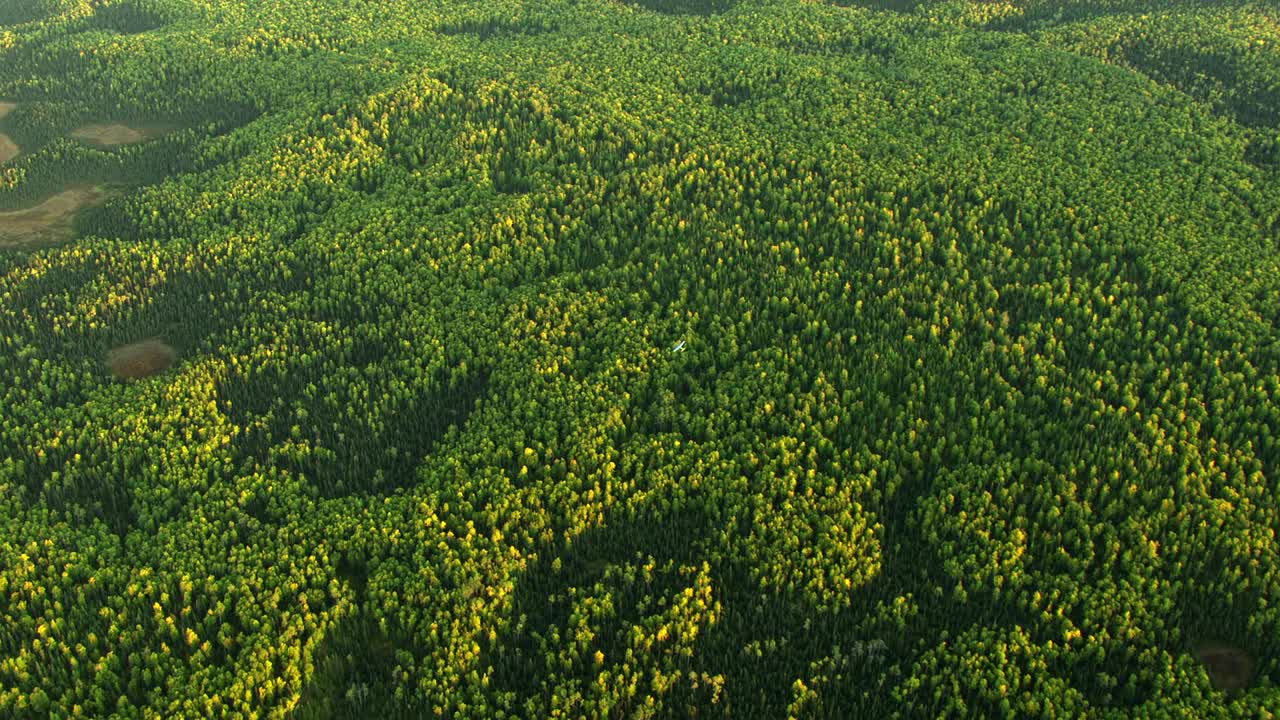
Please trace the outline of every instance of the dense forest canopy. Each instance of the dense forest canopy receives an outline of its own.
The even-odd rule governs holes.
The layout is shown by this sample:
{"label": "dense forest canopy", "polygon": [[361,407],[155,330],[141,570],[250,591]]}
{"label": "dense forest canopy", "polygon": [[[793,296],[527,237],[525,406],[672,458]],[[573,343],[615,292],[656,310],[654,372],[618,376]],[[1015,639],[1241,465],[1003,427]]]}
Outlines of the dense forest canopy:
{"label": "dense forest canopy", "polygon": [[0,0],[0,717],[1058,717],[1270,717],[1280,694],[1280,11],[1274,3],[1191,0]]}

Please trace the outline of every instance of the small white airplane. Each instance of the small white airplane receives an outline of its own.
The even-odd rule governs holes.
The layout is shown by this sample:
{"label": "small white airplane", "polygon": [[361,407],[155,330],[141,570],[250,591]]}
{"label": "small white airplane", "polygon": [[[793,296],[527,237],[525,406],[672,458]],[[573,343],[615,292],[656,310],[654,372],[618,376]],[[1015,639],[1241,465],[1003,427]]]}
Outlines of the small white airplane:
{"label": "small white airplane", "polygon": [[671,348],[670,352],[677,352],[685,350],[685,341],[681,339],[675,346]]}

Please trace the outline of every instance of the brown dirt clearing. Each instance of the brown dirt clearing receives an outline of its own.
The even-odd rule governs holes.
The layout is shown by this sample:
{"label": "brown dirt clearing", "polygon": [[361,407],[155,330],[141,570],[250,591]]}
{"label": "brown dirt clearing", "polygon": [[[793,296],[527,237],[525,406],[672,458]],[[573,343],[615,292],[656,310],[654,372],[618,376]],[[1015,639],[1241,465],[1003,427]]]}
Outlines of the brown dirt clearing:
{"label": "brown dirt clearing", "polygon": [[140,142],[157,137],[169,132],[172,128],[160,125],[146,126],[130,126],[122,124],[90,124],[77,129],[71,133],[71,137],[96,145],[104,147],[112,147]]}
{"label": "brown dirt clearing", "polygon": [[177,356],[176,350],[159,339],[150,339],[116,348],[108,353],[107,364],[117,378],[129,380],[146,378],[160,373],[172,366]]}
{"label": "brown dirt clearing", "polygon": [[74,187],[63,191],[30,208],[10,211],[0,211],[0,250],[35,244],[52,243],[71,239],[74,235],[74,217],[82,209],[105,201],[112,193],[101,187]]}
{"label": "brown dirt clearing", "polygon": [[7,163],[19,154],[20,149],[7,134],[0,132],[0,164]]}
{"label": "brown dirt clearing", "polygon": [[1254,663],[1247,653],[1237,648],[1215,643],[1202,645],[1195,654],[1206,667],[1215,688],[1219,690],[1238,690],[1247,687],[1252,679]]}
{"label": "brown dirt clearing", "polygon": [[[20,151],[19,147],[12,140],[7,134],[0,132],[0,164],[6,163],[18,155]],[[16,107],[16,103],[0,101],[0,119],[4,118],[12,112]]]}

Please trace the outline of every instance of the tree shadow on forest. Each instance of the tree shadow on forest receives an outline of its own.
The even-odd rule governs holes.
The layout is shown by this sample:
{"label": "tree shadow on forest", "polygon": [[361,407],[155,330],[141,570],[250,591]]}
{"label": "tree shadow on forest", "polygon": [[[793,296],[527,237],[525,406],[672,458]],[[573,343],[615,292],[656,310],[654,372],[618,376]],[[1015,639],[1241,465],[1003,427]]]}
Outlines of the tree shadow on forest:
{"label": "tree shadow on forest", "polygon": [[540,186],[540,180],[552,171],[550,159],[531,149],[552,147],[556,141],[557,129],[549,120],[527,117],[528,109],[522,107],[520,113],[513,113],[507,117],[511,125],[510,129],[502,132],[488,156],[489,177],[495,191],[506,195],[522,195],[532,192]]}
{"label": "tree shadow on forest", "polygon": [[834,0],[834,4],[847,7],[860,7],[873,10],[883,10],[904,13],[914,12],[919,6],[927,4],[930,0]]}
{"label": "tree shadow on forest", "polygon": [[289,716],[293,720],[327,720],[339,718],[383,718],[394,720],[426,717],[429,711],[396,692],[402,686],[395,676],[400,660],[397,656],[409,650],[410,644],[393,630],[390,635],[384,631],[368,606],[367,592],[369,569],[365,563],[344,558],[337,567],[337,578],[349,585],[356,599],[353,611],[329,629],[314,654],[314,673],[304,689],[298,705]]}
{"label": "tree shadow on forest", "polygon": [[[523,621],[484,645],[485,661],[494,668],[492,684],[497,693],[512,693],[516,699],[514,710],[519,712],[525,700],[545,693],[538,683],[555,673],[539,650],[539,642],[556,634],[563,638],[572,632],[570,620],[573,607],[568,588],[585,589],[604,579],[607,567],[625,565],[642,565],[651,559],[656,567],[672,561],[678,565],[693,565],[700,560],[710,529],[708,514],[701,509],[688,506],[657,518],[618,520],[588,531],[568,542],[561,542],[541,553],[537,563],[523,575],[515,590],[509,616],[514,619],[523,617]],[[682,580],[677,574],[658,571],[645,587],[645,593],[664,598],[677,591]],[[594,642],[607,659],[618,662],[626,653],[617,633],[600,630]],[[629,595],[615,599],[617,612],[612,622],[638,621],[636,602],[640,599]],[[679,694],[690,689],[677,687],[668,695],[667,712],[673,714],[672,705],[684,707]],[[697,656],[682,663],[698,662]],[[614,708],[624,716],[626,708]],[[591,678],[577,678],[587,684]],[[681,667],[683,673],[693,668]]]}
{"label": "tree shadow on forest", "polygon": [[496,37],[533,36],[556,32],[559,28],[553,23],[536,17],[530,18],[514,18],[493,17],[482,19],[470,19],[442,24],[437,28],[437,32],[450,36],[472,35],[483,41]]}
{"label": "tree shadow on forest", "polygon": [[[951,593],[954,586],[939,555],[914,517],[915,502],[928,491],[927,472],[906,480],[887,503],[883,517],[882,571],[866,584],[851,591],[849,602],[838,611],[817,611],[797,592],[760,592],[751,563],[745,560],[718,576],[724,608],[720,622],[708,633],[697,651],[712,660],[712,671],[725,674],[730,716],[785,717],[793,697],[793,680],[810,677],[810,663],[829,656],[838,645],[847,656],[853,648],[874,644],[884,646],[879,656],[853,654],[844,684],[834,683],[824,689],[822,703],[837,717],[873,717],[885,712],[888,700],[873,689],[893,664],[909,669],[920,651],[933,648],[941,631],[955,637],[976,626],[1015,623],[1029,628],[1032,618],[1007,602],[997,600],[988,593],[971,592],[969,601],[959,607]],[[920,612],[901,632],[889,622],[874,623],[868,620],[870,609],[909,594]],[[762,653],[743,652],[744,638],[761,642]],[[931,715],[936,708],[911,706],[911,702],[902,710]],[[739,534],[750,532],[743,519]]]}
{"label": "tree shadow on forest", "polygon": [[1117,16],[1133,16],[1167,11],[1181,7],[1193,10],[1202,10],[1209,7],[1238,7],[1246,4],[1249,0],[1148,0],[1144,2],[1135,0],[1127,4],[1119,4],[1111,0],[1099,0],[1085,1],[1077,0],[1071,4],[1051,3],[1040,3],[1024,9],[1016,14],[995,17],[983,26],[986,30],[1024,32],[1065,24]]}
{"label": "tree shadow on forest", "polygon": [[1247,141],[1243,159],[1247,163],[1263,171],[1275,172],[1280,170],[1280,133],[1266,133],[1255,129],[1250,135]]}
{"label": "tree shadow on forest", "polygon": [[[786,717],[795,679],[810,677],[811,663],[830,656],[838,645],[846,655],[846,685],[833,684],[824,691],[823,703],[852,717],[884,711],[888,700],[871,690],[877,676],[896,663],[909,668],[918,651],[932,649],[941,630],[956,637],[977,625],[1003,625],[1014,622],[1029,628],[1033,619],[1010,604],[975,591],[964,611],[958,613],[941,560],[928,544],[923,531],[908,520],[912,503],[925,483],[906,484],[890,504],[884,571],[866,585],[853,591],[850,603],[841,611],[821,613],[796,591],[761,590],[751,559],[712,568],[712,587],[723,608],[718,621],[699,635],[689,667],[679,669],[724,676],[724,694],[715,705],[704,707],[709,716],[742,717]],[[496,690],[514,693],[518,702],[543,692],[537,683],[551,672],[539,651],[539,639],[568,633],[571,607],[564,594],[567,587],[585,588],[600,579],[606,567],[648,555],[660,561],[694,564],[704,557],[713,532],[711,515],[689,505],[656,521],[626,521],[607,524],[545,554],[518,584],[510,618],[524,617],[524,627],[498,639],[487,651]],[[909,592],[920,607],[920,616],[903,634],[888,624],[868,624],[868,609]],[[676,694],[660,716],[677,717],[684,698]],[[863,654],[857,648],[882,645],[883,654]],[[737,534],[749,534],[749,519],[742,518]],[[607,658],[623,649],[600,645]],[[933,595],[934,584],[943,586],[943,594]]]}
{"label": "tree shadow on forest", "polygon": [[[156,301],[134,316],[87,334],[69,355],[66,340],[42,335],[36,341],[37,354],[51,362],[76,367],[81,360],[90,364],[92,371],[85,374],[75,372],[44,399],[48,409],[83,407],[102,386],[104,377],[111,383],[143,381],[172,367],[185,354],[183,348],[196,347],[204,332],[217,332],[218,317],[214,317],[201,326],[184,314],[200,307],[198,303],[184,303],[181,298],[158,293]],[[39,497],[53,510],[67,513],[72,521],[85,524],[100,519],[121,537],[135,527],[139,518],[130,489],[130,479],[139,474],[147,460],[137,453],[113,457],[114,449],[93,457],[82,445],[65,445],[46,449],[43,458],[27,457],[29,470],[25,484],[33,499]],[[83,462],[72,462],[77,453],[92,458]],[[9,449],[15,457],[22,457],[25,451]],[[83,272],[86,280],[94,275],[90,269]]]}
{"label": "tree shadow on forest", "polygon": [[117,0],[116,2],[97,6],[88,20],[89,26],[95,29],[106,30],[120,34],[137,34],[160,28],[172,23],[175,18],[167,17],[155,7],[147,6],[133,0]]}
{"label": "tree shadow on forest", "polygon": [[[80,408],[108,383],[139,381],[171,366],[210,333],[217,333],[226,316],[207,310],[205,294],[198,291],[211,285],[187,278],[174,278],[156,289],[152,302],[125,316],[106,320],[99,328],[87,330],[73,343],[51,332],[38,333],[31,339],[37,356],[57,365],[64,365],[77,369],[43,399],[47,409]],[[134,451],[121,458],[116,450],[67,444],[46,449],[44,458],[30,458],[26,488],[55,511],[66,512],[74,522],[103,521],[119,536],[136,527],[139,515],[130,491],[130,480],[139,474],[146,460]],[[24,286],[15,301],[20,307],[36,302],[42,292],[57,293],[67,287],[90,282],[104,271],[92,253],[90,260],[67,276],[50,273]],[[90,458],[82,462],[72,461],[77,453]],[[25,451],[12,449],[19,458]]]}
{"label": "tree shadow on forest", "polygon": [[[218,405],[233,423],[246,430],[237,441],[237,453],[244,471],[272,463],[272,448],[288,440],[307,442],[312,450],[300,459],[281,460],[293,471],[304,476],[319,497],[333,498],[359,494],[387,495],[415,483],[417,466],[451,430],[463,427],[488,390],[488,373],[474,370],[462,375],[445,370],[438,372],[433,391],[410,396],[376,417],[363,415],[353,423],[348,410],[362,406],[356,398],[343,395],[349,388],[324,388],[329,398],[313,397],[299,405],[299,399],[308,398],[307,389],[317,378],[297,365],[274,363],[218,384]],[[377,349],[364,349],[364,360],[377,361]],[[298,408],[305,410],[305,419],[299,419]]]}
{"label": "tree shadow on forest", "polygon": [[327,720],[331,718],[417,718],[425,715],[422,708],[413,707],[395,695],[396,644],[392,642],[367,613],[358,612],[340,622],[329,631],[314,655],[315,673],[303,692],[298,705],[289,717],[295,720]]}
{"label": "tree shadow on forest", "polygon": [[733,9],[738,0],[623,0],[625,4],[641,8],[665,15],[685,15],[708,16],[721,14]]}
{"label": "tree shadow on forest", "polygon": [[[1280,127],[1280,91],[1265,82],[1251,82],[1243,56],[1228,49],[1219,49],[1210,44],[1201,44],[1191,50],[1178,46],[1163,46],[1151,43],[1144,34],[1127,31],[1113,43],[1107,63],[1125,67],[1160,84],[1171,86],[1207,105],[1215,115],[1228,117],[1243,126],[1255,130],[1274,130]],[[1080,2],[1064,8],[1048,4],[1029,9],[1024,13],[995,19],[985,25],[985,29],[998,32],[1030,32],[1072,23],[1082,23],[1114,16],[1136,16],[1141,13],[1156,13],[1180,6],[1197,10],[1207,7],[1241,7],[1242,0],[1197,1],[1193,2],[1150,2],[1119,6],[1102,2]],[[1266,167],[1269,143],[1264,139],[1260,144],[1250,142],[1245,162]]]}
{"label": "tree shadow on forest", "polygon": [[775,67],[753,69],[749,74],[741,70],[717,69],[711,78],[695,83],[686,83],[685,91],[706,96],[714,107],[734,107],[750,103],[767,97],[772,90],[786,86],[787,78],[783,69]]}
{"label": "tree shadow on forest", "polygon": [[87,525],[100,520],[117,536],[122,537],[137,525],[138,516],[127,481],[116,473],[117,468],[105,463],[78,463],[68,470],[70,457],[55,457],[43,466],[57,471],[28,472],[23,485],[31,497],[38,497],[52,511],[65,514],[68,519],[78,525]]}
{"label": "tree shadow on forest", "polygon": [[[1218,115],[1226,115],[1241,125],[1256,130],[1274,130],[1280,127],[1280,89],[1253,81],[1242,58],[1235,53],[1210,46],[1198,47],[1190,57],[1180,48],[1163,48],[1135,40],[1113,52],[1118,62],[1146,76],[1156,82],[1170,85],[1206,104]],[[1220,100],[1213,97],[1220,92],[1222,96]]]}
{"label": "tree shadow on forest", "polygon": [[892,34],[867,28],[857,35],[842,35],[834,38],[818,39],[813,37],[799,38],[789,38],[780,46],[794,52],[813,54],[863,56],[886,63],[892,62],[909,40],[909,35],[902,33]]}
{"label": "tree shadow on forest", "polygon": [[1181,651],[1191,654],[1205,666],[1214,687],[1230,698],[1247,689],[1257,678],[1259,659],[1265,657],[1269,648],[1264,638],[1275,636],[1274,630],[1258,632],[1250,627],[1250,619],[1256,616],[1264,601],[1264,591],[1258,584],[1226,599],[1219,589],[1233,563],[1228,553],[1219,549],[1211,551],[1204,556],[1197,570],[1189,574],[1177,598],[1174,625],[1181,629],[1185,647],[1169,649],[1173,653]]}
{"label": "tree shadow on forest", "polygon": [[46,19],[50,17],[57,7],[56,3],[46,1],[42,2],[35,0],[0,2],[0,26],[17,25]]}

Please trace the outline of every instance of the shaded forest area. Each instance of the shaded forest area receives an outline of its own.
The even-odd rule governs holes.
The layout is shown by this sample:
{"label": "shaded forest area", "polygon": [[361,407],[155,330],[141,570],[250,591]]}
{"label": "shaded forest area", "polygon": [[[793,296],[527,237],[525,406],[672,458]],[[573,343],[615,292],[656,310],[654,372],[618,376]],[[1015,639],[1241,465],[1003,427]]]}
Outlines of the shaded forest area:
{"label": "shaded forest area", "polygon": [[1280,15],[1272,2],[1135,0],[683,1],[35,0],[0,4],[0,715],[18,717],[734,717],[1262,717],[1280,705],[1280,500]]}

